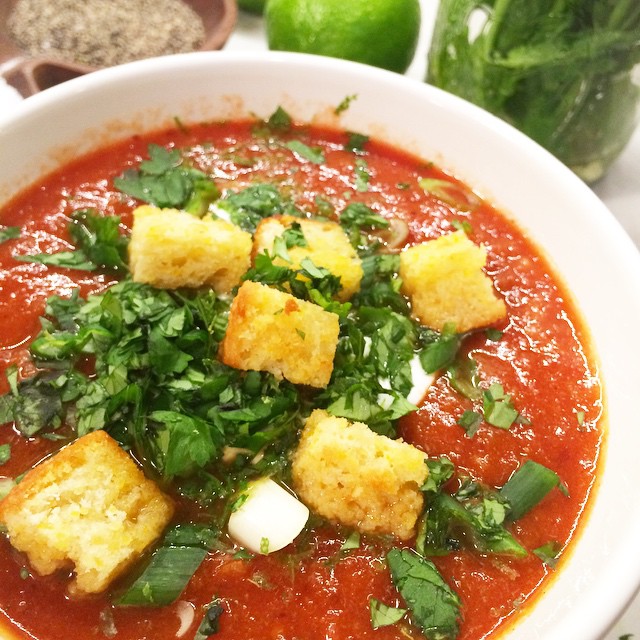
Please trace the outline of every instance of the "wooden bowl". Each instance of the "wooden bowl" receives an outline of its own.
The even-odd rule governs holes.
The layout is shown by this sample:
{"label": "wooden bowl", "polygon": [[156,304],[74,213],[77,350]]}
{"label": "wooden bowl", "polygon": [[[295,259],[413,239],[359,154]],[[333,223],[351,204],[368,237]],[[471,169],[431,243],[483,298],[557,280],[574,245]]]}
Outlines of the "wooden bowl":
{"label": "wooden bowl", "polygon": [[[0,4],[0,73],[8,83],[16,89],[22,96],[26,97],[60,83],[98,69],[99,67],[89,66],[61,60],[46,56],[32,56],[20,48],[7,31],[7,21],[18,0],[3,0]],[[205,31],[205,39],[199,50],[203,51],[218,50],[224,46],[236,23],[238,9],[236,0],[183,0],[201,17]]]}

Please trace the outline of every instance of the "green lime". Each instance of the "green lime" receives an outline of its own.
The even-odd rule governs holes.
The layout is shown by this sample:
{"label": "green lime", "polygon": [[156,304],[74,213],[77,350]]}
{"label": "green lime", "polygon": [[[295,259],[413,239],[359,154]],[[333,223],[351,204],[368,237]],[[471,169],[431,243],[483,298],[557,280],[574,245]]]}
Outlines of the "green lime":
{"label": "green lime", "polygon": [[243,10],[252,13],[259,14],[263,13],[266,2],[266,0],[238,0],[238,7]]}
{"label": "green lime", "polygon": [[310,53],[352,60],[402,73],[408,68],[414,56],[420,28],[420,9],[419,0],[267,0],[265,14],[267,38],[270,49]]}

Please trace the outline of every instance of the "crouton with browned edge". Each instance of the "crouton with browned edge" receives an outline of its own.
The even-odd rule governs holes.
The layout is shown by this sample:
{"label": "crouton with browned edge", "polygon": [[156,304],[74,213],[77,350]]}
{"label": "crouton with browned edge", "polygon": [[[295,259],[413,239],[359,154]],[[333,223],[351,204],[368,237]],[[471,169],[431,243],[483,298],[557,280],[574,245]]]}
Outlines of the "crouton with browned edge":
{"label": "crouton with browned edge", "polygon": [[339,330],[338,316],[312,303],[298,299],[291,295],[252,281],[245,281],[231,304],[226,334],[220,346],[219,355],[222,362],[236,369],[266,371],[291,382],[322,388],[327,386],[333,370],[333,362],[337,345]]}
{"label": "crouton with browned edge", "polygon": [[73,569],[75,576],[69,588],[71,593],[81,595],[103,592],[113,580],[125,572],[161,535],[173,514],[173,502],[159,490],[155,483],[146,478],[130,456],[105,431],[96,431],[73,442],[29,471],[0,504],[0,521],[6,527],[10,543],[18,550],[25,553],[33,569],[41,575],[48,575],[60,569]]}
{"label": "crouton with browned edge", "polygon": [[200,219],[186,212],[173,209],[159,209],[153,206],[143,205],[134,210],[129,251],[129,265],[134,281],[149,284],[158,288],[171,289],[209,285],[218,293],[227,293],[240,283],[241,277],[250,266],[252,241],[251,235],[228,222],[211,218]]}
{"label": "crouton with browned edge", "polygon": [[426,455],[413,445],[377,434],[363,423],[350,423],[347,419],[333,416],[322,410],[315,410],[306,421],[299,444],[293,456],[292,467],[293,486],[300,499],[317,513],[330,520],[353,527],[364,533],[393,535],[402,540],[409,539],[415,532],[415,525],[423,506],[422,486],[427,476]]}
{"label": "crouton with browned edge", "polygon": [[412,305],[412,315],[423,325],[441,331],[449,323],[454,326],[456,332],[461,333],[493,324],[506,316],[505,302],[495,292],[492,281],[483,271],[487,256],[485,248],[472,242],[462,230],[407,248],[400,255],[400,273],[403,293],[409,297]]}
{"label": "crouton with browned edge", "polygon": [[347,301],[359,290],[363,272],[360,259],[341,226],[337,222],[326,220],[314,220],[283,215],[266,218],[258,225],[254,238],[253,255],[267,251],[272,255],[274,242],[295,224],[299,225],[303,238],[303,246],[293,245],[286,249],[291,262],[287,263],[282,257],[276,257],[273,262],[278,265],[298,269],[303,259],[308,258],[317,266],[325,268],[340,279],[342,287],[337,296],[340,301]]}

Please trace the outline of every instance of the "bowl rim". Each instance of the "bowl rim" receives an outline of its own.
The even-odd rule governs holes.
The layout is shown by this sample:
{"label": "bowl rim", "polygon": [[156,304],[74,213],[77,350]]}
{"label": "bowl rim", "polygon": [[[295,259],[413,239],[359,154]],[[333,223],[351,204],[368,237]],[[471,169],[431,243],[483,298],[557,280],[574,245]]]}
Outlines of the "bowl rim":
{"label": "bowl rim", "polygon": [[[222,52],[190,53],[137,61],[101,70],[69,81],[27,98],[16,112],[0,123],[0,141],[16,127],[27,126],[56,104],[101,92],[106,87],[123,86],[144,78],[150,81],[188,70],[203,73],[236,73],[250,65],[252,74],[283,72],[293,75],[334,74],[347,78],[359,78],[363,85],[383,86],[389,91],[398,91],[407,97],[428,101],[434,109],[443,110],[480,128],[484,134],[518,150],[527,166],[552,178],[555,184],[564,185],[576,202],[576,207],[583,207],[585,224],[595,237],[600,236],[609,251],[607,257],[615,262],[618,274],[626,272],[631,276],[625,282],[635,301],[640,300],[640,284],[632,280],[632,273],[640,273],[640,252],[617,220],[587,185],[548,152],[508,124],[476,106],[434,87],[394,73],[360,64],[305,54],[278,52]],[[640,587],[640,555],[624,554],[614,548],[610,556],[611,562],[600,574],[604,587],[588,590],[579,611],[571,611],[562,617],[552,635],[544,635],[545,640],[570,637],[598,638],[610,628]],[[640,509],[624,532],[617,537],[619,548],[630,546],[640,535]],[[502,633],[516,631],[540,604],[543,594],[537,597],[530,611],[524,616],[517,616],[513,625],[507,625]],[[602,456],[599,485],[604,480],[610,450],[608,446]],[[573,544],[574,549],[566,564],[570,566],[587,528],[583,522],[581,536]],[[590,501],[588,518],[592,515],[601,495],[600,486]],[[496,205],[508,215],[513,215],[513,209],[500,202]],[[463,175],[461,179],[475,188],[477,183]],[[554,579],[548,590],[552,591],[564,572]],[[539,238],[533,237],[543,252],[548,254]],[[611,390],[605,381],[605,390],[609,399]],[[520,224],[525,233],[529,232],[527,224]],[[634,313],[635,320],[640,319],[640,314]],[[607,441],[612,442],[610,429]],[[590,611],[591,615],[585,616],[583,611]],[[0,143],[0,166],[2,161]]]}

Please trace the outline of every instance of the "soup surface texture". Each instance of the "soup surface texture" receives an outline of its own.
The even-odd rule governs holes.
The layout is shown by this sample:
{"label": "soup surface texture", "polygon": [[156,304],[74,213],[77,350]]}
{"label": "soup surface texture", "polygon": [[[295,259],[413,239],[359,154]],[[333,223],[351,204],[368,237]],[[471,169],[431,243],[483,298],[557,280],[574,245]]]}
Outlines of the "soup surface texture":
{"label": "soup surface texture", "polygon": [[[177,503],[172,525],[193,521],[214,531],[215,539],[181,595],[165,606],[118,604],[118,600],[144,568],[152,550],[104,593],[76,598],[67,592],[71,570],[40,577],[5,535],[0,540],[0,607],[7,627],[17,637],[57,640],[69,638],[170,639],[214,637],[224,640],[442,637],[477,640],[503,629],[535,600],[536,591],[560,569],[577,531],[595,481],[603,435],[602,389],[587,333],[563,285],[539,251],[514,224],[459,181],[425,161],[357,134],[291,124],[282,113],[268,122],[244,121],[183,126],[127,139],[61,168],[4,205],[0,220],[6,239],[0,245],[0,368],[6,425],[0,429],[0,443],[10,455],[0,468],[1,475],[12,481],[85,431],[102,426],[132,454],[143,469]],[[231,440],[197,468],[166,474],[167,450],[158,458],[132,441],[125,413],[136,403],[124,401],[102,424],[77,397],[59,404],[43,428],[26,435],[8,408],[13,393],[24,392],[24,382],[53,368],[30,352],[50,295],[68,299],[78,292],[77,304],[129,277],[126,267],[87,270],[20,260],[16,256],[73,252],[79,246],[69,227],[79,224],[77,212],[120,217],[119,234],[126,239],[133,224],[132,211],[142,203],[130,187],[145,166],[151,179],[178,167],[196,171],[182,187],[198,215],[244,215],[245,228],[252,232],[261,218],[281,214],[336,220],[348,209],[353,220],[341,223],[366,267],[360,291],[350,302],[332,300],[320,276],[314,282],[341,319],[338,353],[329,388],[318,390],[277,380],[267,374],[228,374],[239,391],[223,399],[220,389],[203,392],[206,380],[191,378],[192,390],[174,385],[152,410],[172,410],[175,397],[209,411],[250,410],[236,401],[252,385],[264,385],[248,416],[233,423],[257,439]],[[376,431],[412,444],[429,458],[430,479],[438,480],[438,470],[450,471],[438,486],[424,489],[425,511],[409,540],[363,533],[312,514],[303,532],[286,548],[272,553],[249,553],[227,535],[226,523],[236,492],[249,478],[267,475],[290,485],[290,456],[304,419],[315,406],[367,424]],[[504,320],[459,336],[453,327],[431,332],[410,319],[410,306],[400,291],[397,262],[400,250],[462,230],[488,254],[484,271],[508,310]],[[338,383],[355,330],[347,320],[365,307],[383,308],[384,317],[362,343],[361,356],[392,319],[391,310],[412,324],[410,352],[428,352],[437,363],[434,380],[414,407],[405,407],[391,389],[394,411],[385,410],[384,388],[357,392],[353,384]],[[453,592],[439,591],[450,619],[431,629],[389,573],[388,551],[417,547]],[[203,308],[192,305],[193,332],[179,344],[195,371],[194,343],[210,338],[208,358],[214,361],[228,311],[228,300],[204,290],[169,292],[175,305],[207,294],[213,308],[210,327],[202,326]],[[536,502],[516,519],[501,489],[528,461],[554,479]],[[80,373],[90,385],[98,354],[88,350],[57,362]],[[278,415],[261,415],[267,386],[269,398],[293,397],[296,407],[281,401],[287,429]],[[401,332],[387,342],[389,360],[403,349],[407,336]],[[272,284],[254,257],[252,279]],[[203,175],[217,186],[217,194],[195,183]],[[173,206],[166,194],[147,198],[161,206]],[[445,525],[429,523],[429,516],[449,519]],[[206,364],[222,376],[224,365]],[[353,407],[367,404],[361,419]],[[501,553],[497,539],[513,547]],[[283,428],[274,436],[269,430],[274,423]],[[244,204],[233,197],[245,193]]]}

